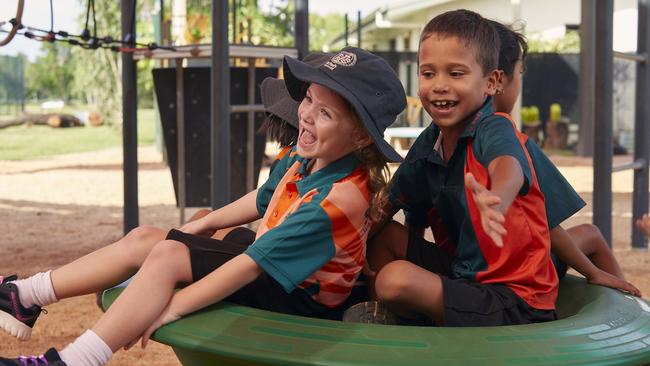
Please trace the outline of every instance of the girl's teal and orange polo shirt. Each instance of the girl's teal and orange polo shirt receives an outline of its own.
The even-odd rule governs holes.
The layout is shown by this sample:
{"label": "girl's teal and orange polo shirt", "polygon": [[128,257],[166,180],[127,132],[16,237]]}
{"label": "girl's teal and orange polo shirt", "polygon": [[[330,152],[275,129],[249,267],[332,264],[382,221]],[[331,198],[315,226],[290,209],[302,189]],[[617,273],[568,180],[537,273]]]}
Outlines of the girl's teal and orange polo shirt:
{"label": "girl's teal and orange polo shirt", "polygon": [[364,264],[369,220],[367,213],[369,206],[369,194],[366,174],[359,160],[352,153],[312,174],[308,174],[310,161],[297,155],[294,146],[278,163],[265,184],[258,189],[257,202],[258,212],[263,216],[255,242],[245,251],[262,269],[282,285],[288,293],[298,288],[310,293],[315,301],[330,307],[338,306],[347,298]]}
{"label": "girl's teal and orange polo shirt", "polygon": [[[481,108],[466,120],[467,126],[447,164],[433,148],[440,133],[439,128],[432,123],[415,142],[405,160],[392,178],[390,195],[392,203],[405,211],[407,224],[431,228],[437,244],[449,251],[455,257],[452,269],[455,277],[468,279],[482,283],[499,283],[507,286],[534,308],[547,310],[554,309],[558,283],[557,275],[550,259],[550,238],[543,196],[537,182],[537,174],[524,147],[526,138],[517,132],[509,120],[492,112],[492,98],[488,98]],[[479,182],[489,187],[487,168],[491,161],[500,156],[512,156],[521,164],[525,183],[506,215],[506,228],[508,233],[504,238],[504,247],[499,249],[483,231],[473,199],[464,186],[464,174],[471,171]]]}

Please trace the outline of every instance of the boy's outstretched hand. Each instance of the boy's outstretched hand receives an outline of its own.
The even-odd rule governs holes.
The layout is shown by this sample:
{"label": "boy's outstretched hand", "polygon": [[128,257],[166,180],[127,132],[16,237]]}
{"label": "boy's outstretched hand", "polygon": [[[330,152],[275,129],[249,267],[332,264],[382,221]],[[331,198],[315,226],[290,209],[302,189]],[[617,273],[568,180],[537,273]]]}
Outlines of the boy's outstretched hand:
{"label": "boy's outstretched hand", "polygon": [[497,247],[503,247],[503,241],[502,236],[506,234],[507,232],[504,226],[505,218],[500,209],[501,205],[501,198],[476,181],[472,173],[465,174],[465,185],[470,191],[479,210],[481,218],[481,225],[486,234],[493,240]]}

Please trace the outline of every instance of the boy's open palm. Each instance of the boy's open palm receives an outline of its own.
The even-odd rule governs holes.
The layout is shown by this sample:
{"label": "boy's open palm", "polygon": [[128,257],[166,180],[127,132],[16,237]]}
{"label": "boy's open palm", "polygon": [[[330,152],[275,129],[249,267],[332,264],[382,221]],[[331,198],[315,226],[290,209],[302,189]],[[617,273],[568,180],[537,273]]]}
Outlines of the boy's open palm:
{"label": "boy's open palm", "polygon": [[507,232],[504,226],[505,218],[503,214],[500,210],[501,198],[497,195],[476,181],[472,173],[465,174],[465,185],[469,190],[478,208],[481,219],[481,224],[484,231],[494,242],[496,246],[503,247],[503,241],[502,236],[506,234]]}

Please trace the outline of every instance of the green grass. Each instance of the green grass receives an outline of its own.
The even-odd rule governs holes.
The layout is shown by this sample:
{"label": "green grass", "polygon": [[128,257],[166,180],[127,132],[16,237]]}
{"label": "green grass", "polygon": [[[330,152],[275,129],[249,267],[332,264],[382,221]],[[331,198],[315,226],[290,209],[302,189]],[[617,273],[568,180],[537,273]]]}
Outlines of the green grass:
{"label": "green grass", "polygon": [[550,155],[569,156],[576,156],[576,153],[571,149],[543,149],[546,155]]}
{"label": "green grass", "polygon": [[[94,127],[54,128],[47,126],[36,125],[29,127],[24,125],[0,129],[0,160],[25,160],[61,154],[93,151],[122,145],[122,134],[120,128],[107,126]],[[139,109],[138,114],[138,145],[149,145],[155,142],[154,109]]]}

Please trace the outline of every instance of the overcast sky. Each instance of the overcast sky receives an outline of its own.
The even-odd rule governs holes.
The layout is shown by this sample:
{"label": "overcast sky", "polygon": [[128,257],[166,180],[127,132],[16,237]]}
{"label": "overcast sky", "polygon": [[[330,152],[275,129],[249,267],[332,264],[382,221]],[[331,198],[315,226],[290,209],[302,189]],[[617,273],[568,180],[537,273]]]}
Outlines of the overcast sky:
{"label": "overcast sky", "polygon": [[[322,14],[335,12],[355,14],[359,10],[366,14],[381,6],[387,4],[389,0],[310,0],[309,5],[310,12]],[[54,29],[67,31],[73,33],[79,33],[79,28],[77,22],[77,17],[83,11],[82,0],[53,0],[54,12]],[[50,0],[27,0],[23,15],[23,23],[37,28],[50,29]],[[19,53],[23,53],[33,60],[39,53],[41,43],[17,35],[8,46],[0,47],[0,55],[15,55]],[[0,0],[2,4],[0,8],[0,22],[6,22],[15,16],[17,0]],[[261,0],[259,5],[264,6],[264,2],[270,0]],[[10,28],[6,25],[2,29],[7,30]],[[115,1],[113,0],[99,0],[103,1]],[[1,38],[5,34],[0,34]]]}

